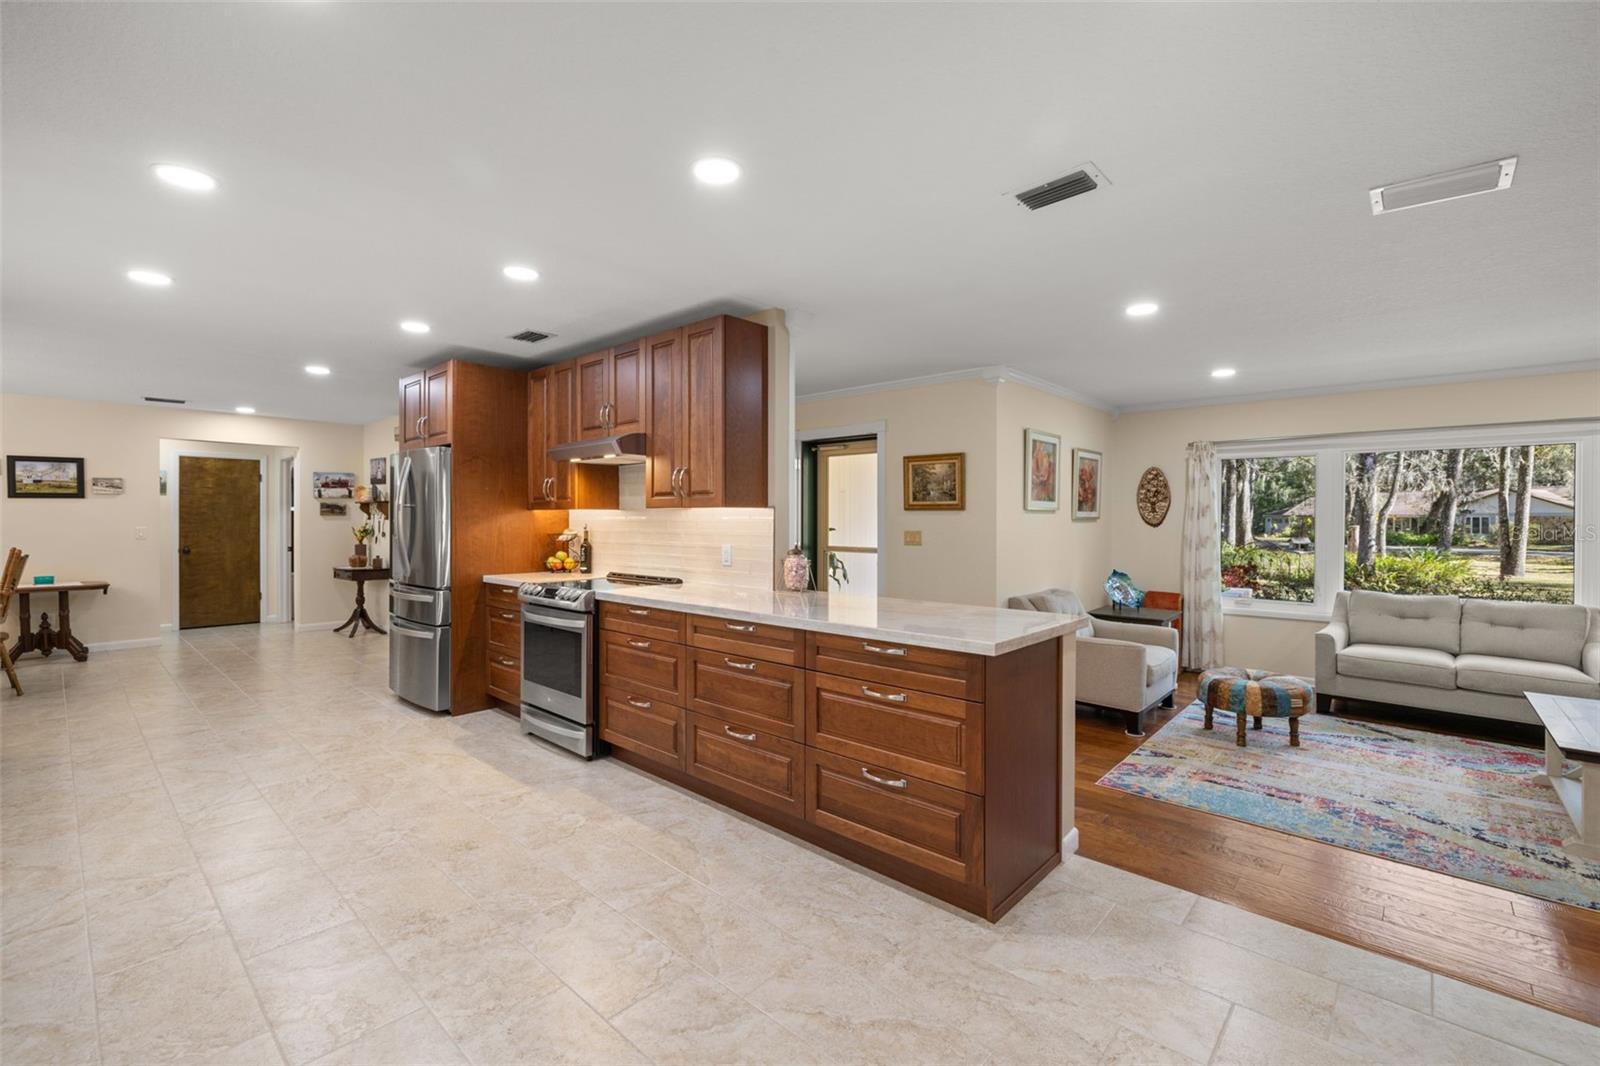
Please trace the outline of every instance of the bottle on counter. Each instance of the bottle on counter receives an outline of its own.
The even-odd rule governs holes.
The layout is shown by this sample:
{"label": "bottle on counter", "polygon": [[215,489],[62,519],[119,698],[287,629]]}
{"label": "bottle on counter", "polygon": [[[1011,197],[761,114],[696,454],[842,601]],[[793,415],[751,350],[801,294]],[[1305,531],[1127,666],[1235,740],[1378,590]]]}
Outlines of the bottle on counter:
{"label": "bottle on counter", "polygon": [[592,573],[592,549],[587,524],[583,528],[582,539],[578,549],[579,572],[586,574]]}

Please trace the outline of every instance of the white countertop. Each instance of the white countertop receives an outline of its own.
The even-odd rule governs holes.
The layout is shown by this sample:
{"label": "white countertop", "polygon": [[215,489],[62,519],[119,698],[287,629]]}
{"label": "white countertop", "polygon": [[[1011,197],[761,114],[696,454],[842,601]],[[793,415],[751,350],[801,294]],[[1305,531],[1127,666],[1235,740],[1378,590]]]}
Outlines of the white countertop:
{"label": "white countertop", "polygon": [[[598,591],[598,600],[645,606],[662,606],[736,621],[761,622],[805,630],[866,638],[914,646],[997,656],[1087,627],[1088,617],[853,594],[781,591],[687,584],[675,586],[632,587]],[[536,574],[486,575],[485,582],[515,586],[525,581],[567,580],[576,575]]]}

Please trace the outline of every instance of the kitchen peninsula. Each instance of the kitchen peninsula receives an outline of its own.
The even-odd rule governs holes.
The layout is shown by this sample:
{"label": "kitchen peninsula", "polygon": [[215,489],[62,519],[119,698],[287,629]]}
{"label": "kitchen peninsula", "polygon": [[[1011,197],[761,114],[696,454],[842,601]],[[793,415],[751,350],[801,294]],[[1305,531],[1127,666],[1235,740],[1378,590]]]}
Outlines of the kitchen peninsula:
{"label": "kitchen peninsula", "polygon": [[[1063,835],[1070,827],[1070,774],[1065,774],[1063,708],[1070,707],[1074,643],[1084,618],[923,601],[689,584],[651,587],[609,587],[598,590],[599,735],[623,761],[994,921],[1060,862]],[[492,596],[504,596],[524,581],[547,581],[556,574],[488,575]]]}

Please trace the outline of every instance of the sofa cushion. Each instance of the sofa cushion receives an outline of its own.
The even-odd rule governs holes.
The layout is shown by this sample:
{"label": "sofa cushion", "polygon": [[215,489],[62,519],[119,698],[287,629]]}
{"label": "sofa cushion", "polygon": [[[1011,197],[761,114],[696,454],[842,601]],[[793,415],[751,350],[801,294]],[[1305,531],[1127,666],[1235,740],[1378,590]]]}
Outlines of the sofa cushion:
{"label": "sofa cushion", "polygon": [[1528,603],[1470,599],[1464,603],[1461,622],[1461,651],[1469,654],[1550,662],[1578,668],[1589,625],[1588,612],[1584,606]]}
{"label": "sofa cushion", "polygon": [[1177,673],[1177,655],[1171,648],[1159,646],[1145,645],[1145,686],[1152,686]]}
{"label": "sofa cushion", "polygon": [[1348,607],[1348,624],[1351,643],[1426,648],[1454,654],[1460,651],[1461,600],[1454,596],[1413,596],[1361,590],[1351,592]]}
{"label": "sofa cushion", "polygon": [[1600,698],[1600,682],[1579,670],[1562,664],[1518,658],[1463,653],[1457,660],[1456,686],[1461,689],[1515,696],[1520,696],[1529,691],[1594,699]]}
{"label": "sofa cushion", "polygon": [[1351,644],[1337,654],[1338,674],[1347,676],[1445,689],[1456,688],[1454,656],[1436,649],[1373,644]]}

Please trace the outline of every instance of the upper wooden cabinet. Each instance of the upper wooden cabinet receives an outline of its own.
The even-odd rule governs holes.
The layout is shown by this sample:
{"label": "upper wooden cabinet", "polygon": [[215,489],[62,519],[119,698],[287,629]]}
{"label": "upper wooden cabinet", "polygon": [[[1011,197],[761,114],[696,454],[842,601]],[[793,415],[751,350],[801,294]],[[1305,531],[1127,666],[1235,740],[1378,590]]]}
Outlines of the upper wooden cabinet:
{"label": "upper wooden cabinet", "polygon": [[644,361],[641,355],[642,341],[635,341],[578,358],[575,362],[576,382],[576,439],[587,440],[618,434],[646,432],[648,423],[645,408],[646,384]]}
{"label": "upper wooden cabinet", "polygon": [[643,373],[647,375],[649,454],[645,493],[647,506],[767,506],[767,327],[738,318],[720,316],[653,336],[644,343]]}
{"label": "upper wooden cabinet", "polygon": [[539,368],[529,372],[527,386],[528,503],[531,509],[552,510],[579,508],[616,508],[618,504],[618,482],[616,467],[599,467],[554,461],[549,454],[551,446],[579,439],[574,431],[577,422],[578,398],[582,375],[580,360]]}
{"label": "upper wooden cabinet", "polygon": [[452,444],[452,422],[455,413],[453,403],[455,361],[450,361],[400,380],[400,410],[399,419],[400,445],[401,449]]}

